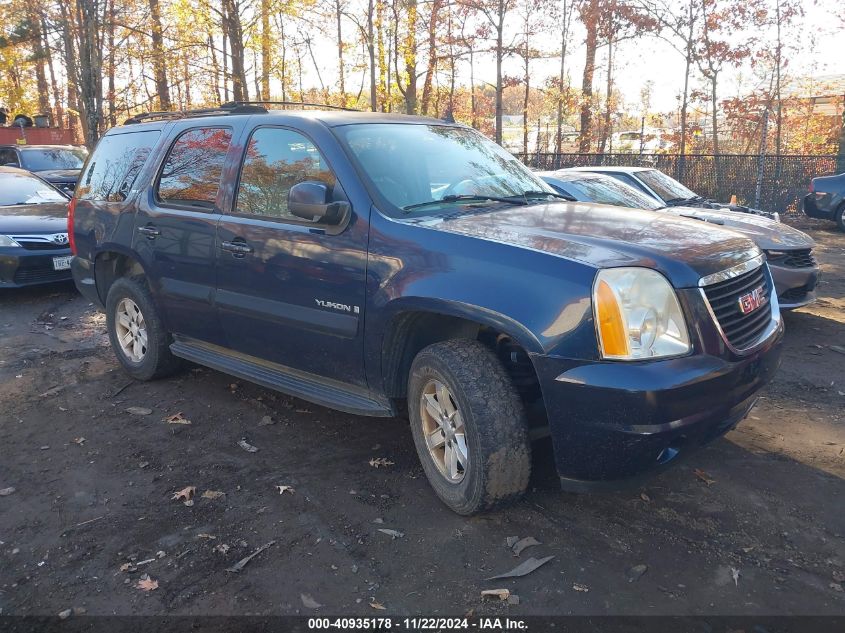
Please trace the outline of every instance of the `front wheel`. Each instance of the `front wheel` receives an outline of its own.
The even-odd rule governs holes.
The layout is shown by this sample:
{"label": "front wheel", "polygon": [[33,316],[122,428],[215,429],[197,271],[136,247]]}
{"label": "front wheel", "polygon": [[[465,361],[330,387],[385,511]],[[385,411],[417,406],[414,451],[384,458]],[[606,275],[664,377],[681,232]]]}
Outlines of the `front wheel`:
{"label": "front wheel", "polygon": [[478,341],[461,339],[441,342],[424,348],[416,357],[411,368],[408,389],[408,410],[416,449],[426,475],[437,496],[457,514],[468,515],[520,498],[528,486],[531,464],[531,451],[525,412],[518,394],[503,366],[493,353]]}
{"label": "front wheel", "polygon": [[835,220],[839,230],[845,232],[845,202],[839,208],[835,216]]}
{"label": "front wheel", "polygon": [[169,347],[171,340],[158,315],[151,295],[145,283],[137,279],[121,278],[114,282],[109,290],[106,302],[107,329],[112,347],[118,360],[129,375],[138,380],[147,380],[163,377],[172,373],[179,368],[179,360],[171,354]]}

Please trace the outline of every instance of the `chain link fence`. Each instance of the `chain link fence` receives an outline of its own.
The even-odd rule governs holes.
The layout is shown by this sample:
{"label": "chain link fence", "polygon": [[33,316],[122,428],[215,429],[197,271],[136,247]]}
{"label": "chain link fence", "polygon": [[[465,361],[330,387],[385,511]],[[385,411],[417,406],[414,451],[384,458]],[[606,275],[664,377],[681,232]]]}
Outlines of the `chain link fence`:
{"label": "chain link fence", "polygon": [[580,166],[637,166],[654,167],[675,178],[701,196],[726,203],[735,195],[739,203],[782,213],[798,212],[812,178],[836,173],[837,156],[785,155],[781,156],[737,155],[692,155],[662,154],[648,155],[626,154],[596,154],[516,153],[516,157],[533,169],[551,170]]}

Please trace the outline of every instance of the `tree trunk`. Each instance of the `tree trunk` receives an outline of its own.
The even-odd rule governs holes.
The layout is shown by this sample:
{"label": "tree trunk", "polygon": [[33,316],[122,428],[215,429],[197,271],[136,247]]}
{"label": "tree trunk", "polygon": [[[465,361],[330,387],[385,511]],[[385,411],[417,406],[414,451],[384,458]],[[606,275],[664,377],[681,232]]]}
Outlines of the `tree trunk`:
{"label": "tree trunk", "polygon": [[600,139],[599,154],[604,154],[608,138],[612,132],[611,127],[612,88],[613,50],[613,40],[612,37],[608,39],[608,56],[607,77],[605,102],[604,123]]}
{"label": "tree trunk", "polygon": [[429,110],[431,98],[433,79],[437,66],[437,44],[436,33],[437,23],[443,2],[443,0],[433,0],[431,8],[431,14],[428,27],[428,59],[422,97],[421,112],[423,115],[427,115]]}
{"label": "tree trunk", "polygon": [[592,98],[592,85],[595,67],[595,60],[597,45],[598,0],[589,0],[586,10],[582,16],[586,30],[585,48],[586,50],[584,71],[582,77],[580,125],[581,127],[579,139],[579,153],[589,153],[591,140]]}
{"label": "tree trunk", "polygon": [[694,9],[692,0],[690,0],[689,7],[689,20],[685,51],[685,63],[684,86],[682,99],[680,128],[680,156],[678,162],[677,179],[682,182],[684,181],[686,172],[686,149],[688,114],[689,88],[690,73],[692,61],[693,31],[694,27],[693,14]]}
{"label": "tree trunk", "polygon": [[342,106],[346,104],[345,75],[342,27],[342,9],[341,0],[335,0],[337,47],[338,70],[339,82],[339,89],[342,102]]}
{"label": "tree trunk", "polygon": [[114,128],[117,124],[116,107],[115,65],[115,23],[116,17],[115,13],[114,0],[108,0],[108,23],[107,27],[108,47],[107,70],[107,81],[108,79],[107,89],[109,126]]}
{"label": "tree trunk", "polygon": [[561,56],[559,83],[559,92],[557,106],[556,138],[555,151],[558,154],[562,152],[562,136],[564,100],[565,96],[564,90],[565,76],[565,64],[567,51],[568,29],[567,4],[567,0],[563,0],[563,22],[561,30],[561,37],[560,58]]}
{"label": "tree trunk", "polygon": [[47,79],[45,63],[46,54],[41,34],[40,21],[35,9],[31,7],[29,16],[31,24],[31,30],[36,76],[36,82],[38,94],[39,113],[50,116],[49,90]]}
{"label": "tree trunk", "polygon": [[43,40],[45,49],[54,104],[55,112],[55,116],[54,120],[55,124],[61,127],[65,124],[64,119],[64,113],[62,105],[61,94],[56,77],[52,53],[47,33],[46,21],[42,13],[40,17],[41,36]]}
{"label": "tree trunk", "polygon": [[272,64],[271,32],[270,27],[270,0],[261,0],[260,10],[261,14],[261,87],[260,98],[266,101],[270,101],[270,75]]}
{"label": "tree trunk", "polygon": [[249,101],[249,89],[245,71],[244,46],[243,30],[237,0],[223,0],[224,18],[230,46],[233,90],[233,100],[238,101]]}
{"label": "tree trunk", "polygon": [[417,62],[416,53],[416,27],[418,15],[417,0],[407,0],[408,8],[407,12],[408,28],[404,50],[405,72],[407,76],[407,84],[404,92],[407,114],[415,114],[417,109],[417,87],[416,66]]}
{"label": "tree trunk", "polygon": [[715,185],[717,192],[721,192],[721,172],[718,130],[718,111],[717,88],[718,73],[714,71],[710,77],[711,89],[711,101],[712,113],[711,120],[713,139],[713,147],[715,174]]}
{"label": "tree trunk", "polygon": [[473,128],[479,129],[478,113],[474,77],[474,51],[473,47],[469,47],[470,61],[470,79],[471,101],[471,123]]}
{"label": "tree trunk", "polygon": [[367,40],[366,45],[369,64],[370,107],[372,112],[376,112],[378,109],[377,72],[375,54],[375,43],[374,20],[375,7],[374,0],[369,0],[367,14]]}
{"label": "tree trunk", "polygon": [[[524,57],[524,89],[522,115],[523,113],[523,152],[527,157],[528,151],[528,110],[530,95],[530,87],[529,64],[530,56],[528,44],[527,33],[526,34]],[[537,147],[539,148],[539,131],[538,134],[538,143]]]}
{"label": "tree trunk", "polygon": [[67,92],[68,119],[67,124],[73,138],[77,139],[81,120],[77,113],[80,109],[78,93],[78,84],[79,78],[77,60],[73,39],[73,28],[68,6],[64,3],[59,3],[62,19],[61,29],[63,44],[63,50],[67,80],[66,88]]}
{"label": "tree trunk", "polygon": [[154,79],[159,100],[159,105],[161,110],[168,111],[172,109],[171,99],[166,71],[166,63],[163,42],[163,32],[159,0],[149,0],[150,15],[152,24],[151,34],[152,44]]}
{"label": "tree trunk", "polygon": [[213,39],[211,34],[209,34],[207,40],[207,46],[211,57],[213,74],[212,79],[212,92],[216,97],[218,103],[222,102],[220,91],[220,69],[214,44]]}

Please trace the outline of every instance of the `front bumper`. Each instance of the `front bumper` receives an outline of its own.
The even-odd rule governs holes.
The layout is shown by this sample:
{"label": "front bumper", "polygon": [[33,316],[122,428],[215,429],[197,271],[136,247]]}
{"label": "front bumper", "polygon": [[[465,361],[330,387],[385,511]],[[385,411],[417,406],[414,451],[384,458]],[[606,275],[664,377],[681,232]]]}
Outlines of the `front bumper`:
{"label": "front bumper", "polygon": [[558,472],[565,487],[577,489],[607,486],[665,467],[730,430],[749,413],[760,391],[772,378],[780,363],[783,323],[779,322],[776,332],[751,354],[727,358],[706,354],[656,361],[630,362],[594,362],[567,368],[566,361],[546,356],[536,356],[534,360],[540,380],[549,421]]}
{"label": "front bumper", "polygon": [[769,261],[769,265],[781,309],[794,309],[811,303],[816,300],[816,288],[820,275],[819,265],[805,268],[792,268],[780,265],[776,262]]}
{"label": "front bumper", "polygon": [[65,247],[52,249],[32,250],[20,247],[2,247],[0,251],[0,288],[14,288],[47,283],[67,281],[71,279],[71,273],[69,269],[55,270],[53,264],[53,257],[65,257],[71,254],[69,248]]}

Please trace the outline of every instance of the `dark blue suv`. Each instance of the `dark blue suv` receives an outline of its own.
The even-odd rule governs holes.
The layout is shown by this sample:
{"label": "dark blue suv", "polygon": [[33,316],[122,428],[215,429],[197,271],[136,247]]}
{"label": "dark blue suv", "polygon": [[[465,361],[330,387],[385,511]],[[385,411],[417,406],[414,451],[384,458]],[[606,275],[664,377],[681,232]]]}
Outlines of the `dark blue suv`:
{"label": "dark blue suv", "polygon": [[105,308],[109,335],[119,361],[131,376],[144,380],[168,375],[183,358],[334,409],[367,416],[398,416],[407,409],[419,458],[436,493],[454,512],[469,514],[521,496],[529,483],[532,438],[550,433],[562,483],[579,488],[614,482],[660,468],[733,427],[750,409],[778,366],[783,327],[765,258],[752,242],[738,234],[682,217],[566,201],[499,146],[468,127],[425,118],[339,111],[269,110],[254,104],[228,104],[212,111],[138,116],[105,134],[86,164],[69,211],[74,277],[80,292]]}

